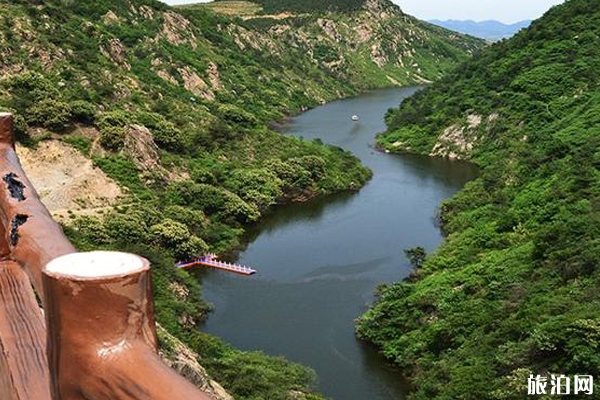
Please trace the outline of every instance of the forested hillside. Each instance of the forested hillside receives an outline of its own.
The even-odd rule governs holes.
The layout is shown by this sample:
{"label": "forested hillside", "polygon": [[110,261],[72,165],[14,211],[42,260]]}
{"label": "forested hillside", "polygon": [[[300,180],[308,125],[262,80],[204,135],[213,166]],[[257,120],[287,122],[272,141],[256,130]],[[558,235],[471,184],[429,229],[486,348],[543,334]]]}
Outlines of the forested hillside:
{"label": "forested hillside", "polygon": [[571,0],[552,9],[532,26],[509,40],[494,45],[441,80],[387,114],[389,129],[378,142],[390,150],[469,159],[481,166],[481,176],[442,207],[442,222],[448,241],[407,280],[383,290],[373,308],[358,323],[358,336],[376,344],[390,360],[401,366],[414,381],[413,399],[524,399],[527,394],[527,378],[532,374],[600,375],[600,271],[597,264],[600,257],[600,119],[600,46],[600,0]]}
{"label": "forested hillside", "polygon": [[[315,375],[305,368],[257,353],[243,353],[197,331],[197,325],[208,313],[197,281],[174,267],[174,262],[210,251],[223,252],[236,248],[245,229],[277,204],[360,188],[371,175],[354,156],[336,148],[285,137],[267,128],[267,123],[312,106],[366,89],[393,83],[394,76],[403,77],[402,83],[435,79],[450,66],[466,58],[481,43],[443,31],[415,40],[415,46],[426,47],[430,40],[444,52],[423,56],[423,69],[411,59],[411,67],[404,67],[396,52],[394,60],[380,66],[371,60],[339,65],[327,41],[320,39],[331,34],[326,25],[315,25],[295,43],[277,30],[292,28],[231,18],[202,7],[174,9],[154,0],[50,1],[0,1],[0,110],[15,112],[21,152],[28,171],[36,171],[42,198],[49,204],[68,204],[66,211],[49,207],[64,224],[67,233],[81,250],[104,248],[133,252],[149,258],[154,268],[155,296],[159,323],[199,353],[202,364],[239,399],[319,398],[309,391]],[[365,11],[364,16],[372,22],[366,34],[377,28],[371,11]],[[174,347],[163,335],[163,351],[172,352]],[[81,173],[96,168],[93,182]],[[440,62],[441,67],[425,68],[425,61]],[[80,186],[66,190],[73,179],[80,179]],[[88,195],[95,184],[96,200],[92,203]],[[83,159],[80,168],[72,162]]]}
{"label": "forested hillside", "polygon": [[[324,72],[340,83],[345,83],[354,90],[395,85],[408,85],[431,82],[440,78],[456,64],[463,61],[485,44],[482,40],[460,34],[423,22],[403,13],[398,6],[387,0],[372,0],[351,2],[332,0],[314,2],[310,1],[288,2],[284,0],[250,1],[221,0],[215,2],[182,7],[183,11],[209,8],[224,14],[240,17],[240,26],[226,29],[240,48],[268,56],[268,62],[283,65],[293,70],[299,68],[298,61],[308,61],[311,66]],[[330,99],[321,95],[320,100],[325,101]]]}
{"label": "forested hillside", "polygon": [[302,0],[298,1],[288,0],[257,0],[253,2],[260,4],[264,8],[264,12],[270,13],[274,13],[287,11],[292,12],[332,11],[343,12],[360,10],[365,5],[365,0],[331,0],[327,1],[311,0]]}

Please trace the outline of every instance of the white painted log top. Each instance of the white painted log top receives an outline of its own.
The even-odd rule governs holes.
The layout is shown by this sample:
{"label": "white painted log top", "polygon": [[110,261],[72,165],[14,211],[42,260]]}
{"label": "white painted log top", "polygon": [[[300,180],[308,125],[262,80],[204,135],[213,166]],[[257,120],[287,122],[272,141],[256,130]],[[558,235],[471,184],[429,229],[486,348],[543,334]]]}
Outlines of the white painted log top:
{"label": "white painted log top", "polygon": [[53,275],[61,275],[84,278],[106,278],[106,277],[127,275],[142,271],[144,267],[143,259],[138,256],[131,254],[118,252],[98,251],[93,252],[75,253],[66,255],[56,258],[46,265],[46,271]]}

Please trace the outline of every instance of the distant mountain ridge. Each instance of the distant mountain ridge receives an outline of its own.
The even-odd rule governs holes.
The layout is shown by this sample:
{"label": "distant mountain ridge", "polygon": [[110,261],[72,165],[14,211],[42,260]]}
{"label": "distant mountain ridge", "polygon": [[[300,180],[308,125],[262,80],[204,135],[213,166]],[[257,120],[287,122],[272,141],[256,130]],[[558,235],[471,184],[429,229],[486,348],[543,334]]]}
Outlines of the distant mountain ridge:
{"label": "distant mountain ridge", "polygon": [[517,22],[513,24],[505,24],[499,21],[493,20],[480,21],[466,20],[439,20],[435,19],[427,22],[458,32],[485,39],[494,41],[510,37],[517,33],[520,30],[527,27],[531,24],[532,20],[525,20]]}
{"label": "distant mountain ridge", "polygon": [[[179,7],[180,10],[211,10],[219,14],[242,19],[236,24],[229,25],[226,32],[234,41],[239,51],[252,50],[276,61],[276,65],[289,65],[297,69],[300,61],[306,62],[308,67],[320,69],[329,79],[337,79],[335,91],[347,88],[355,91],[368,88],[429,83],[437,80],[456,65],[485,45],[484,41],[423,22],[403,12],[399,6],[388,0],[255,0],[251,1],[229,0],[221,0],[212,2]],[[322,85],[315,85],[315,92],[318,102],[324,102],[331,99],[320,95]]]}
{"label": "distant mountain ridge", "polygon": [[[317,12],[346,12],[359,11],[365,7],[366,0],[281,0],[250,0],[254,3],[261,5],[266,13],[289,12],[308,12],[312,13]],[[231,1],[229,0],[217,0],[220,1]]]}

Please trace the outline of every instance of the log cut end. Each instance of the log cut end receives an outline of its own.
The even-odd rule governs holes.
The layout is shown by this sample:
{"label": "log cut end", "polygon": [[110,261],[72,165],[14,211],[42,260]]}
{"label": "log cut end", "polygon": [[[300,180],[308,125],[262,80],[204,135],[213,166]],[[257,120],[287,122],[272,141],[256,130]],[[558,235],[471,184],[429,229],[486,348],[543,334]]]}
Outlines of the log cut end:
{"label": "log cut end", "polygon": [[117,252],[99,251],[68,254],[57,258],[48,263],[45,270],[47,274],[57,277],[62,276],[77,280],[82,279],[103,279],[115,277],[122,277],[142,272],[149,268],[148,263],[141,257],[131,254]]}

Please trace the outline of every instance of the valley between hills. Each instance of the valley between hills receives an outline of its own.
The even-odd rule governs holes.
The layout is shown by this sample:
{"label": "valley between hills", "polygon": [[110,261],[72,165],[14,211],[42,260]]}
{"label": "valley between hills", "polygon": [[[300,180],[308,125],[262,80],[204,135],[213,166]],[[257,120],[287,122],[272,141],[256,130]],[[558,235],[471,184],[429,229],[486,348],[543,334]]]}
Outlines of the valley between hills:
{"label": "valley between hills", "polygon": [[[199,329],[214,307],[203,297],[203,274],[180,271],[174,263],[211,252],[227,255],[244,249],[256,228],[295,203],[352,202],[379,182],[374,159],[400,160],[424,189],[435,178],[422,179],[424,169],[435,175],[453,170],[460,176],[437,193],[450,196],[470,179],[462,191],[442,203],[438,219],[445,239],[437,251],[437,236],[427,243],[427,255],[417,242],[398,265],[397,283],[373,284],[376,301],[356,322],[356,336],[375,348],[411,382],[401,393],[409,399],[523,399],[528,376],[555,373],[600,375],[600,321],[598,317],[598,147],[597,130],[600,5],[597,0],[570,0],[554,8],[513,37],[493,44],[418,20],[388,0],[226,1],[173,7],[155,0],[43,1],[0,1],[0,110],[15,113],[18,152],[25,168],[48,208],[80,251],[103,249],[136,253],[151,261],[161,354],[168,363],[216,399],[325,399],[316,389],[318,378],[311,368],[257,351],[243,351]],[[386,87],[414,87],[393,102],[375,144],[389,154],[375,157],[347,144],[360,133],[373,134],[352,125],[348,141],[336,139],[334,127],[314,137],[311,124],[303,134],[281,134],[274,123],[310,110],[336,110],[337,100],[372,95],[387,106]],[[458,167],[460,159],[478,166],[477,177]],[[348,271],[358,270],[369,263],[348,266]],[[387,238],[368,237],[374,244]]]}

